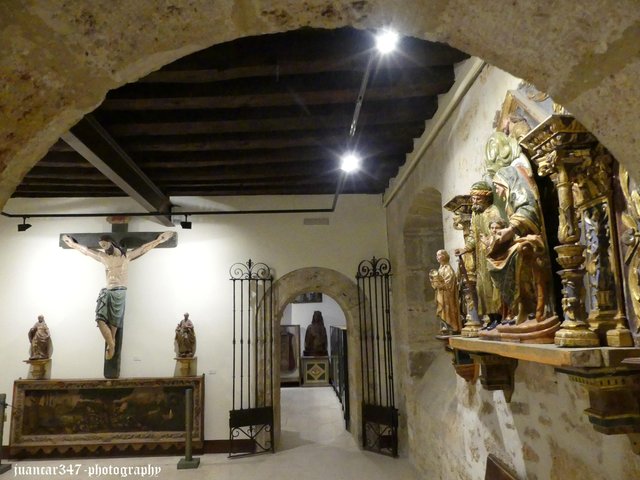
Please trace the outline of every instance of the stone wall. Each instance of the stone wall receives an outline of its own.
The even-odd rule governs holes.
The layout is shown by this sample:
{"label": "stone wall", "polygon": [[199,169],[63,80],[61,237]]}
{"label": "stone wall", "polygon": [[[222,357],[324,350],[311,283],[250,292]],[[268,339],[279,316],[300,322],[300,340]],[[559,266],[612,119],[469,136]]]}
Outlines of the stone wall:
{"label": "stone wall", "polygon": [[[462,232],[454,230],[450,215],[441,206],[457,194],[467,193],[471,184],[479,179],[485,142],[493,129],[492,123],[509,89],[515,89],[521,81],[489,65],[482,72],[394,198],[388,203],[387,218],[390,254],[396,273],[393,285],[396,355],[399,391],[405,394],[400,397],[401,441],[404,451],[426,478],[483,480],[487,454],[493,453],[508,464],[520,478],[531,480],[578,478],[635,479],[640,475],[640,456],[633,453],[630,441],[638,438],[621,435],[607,436],[596,432],[582,412],[588,405],[588,395],[584,388],[572,383],[565,375],[555,373],[552,367],[521,361],[515,373],[515,390],[511,403],[507,403],[501,391],[485,391],[478,382],[471,384],[454,374],[451,355],[445,352],[442,343],[434,338],[438,331],[433,294],[425,284],[427,271],[435,266],[435,252],[443,246],[451,253],[463,244]],[[468,70],[468,65],[459,65],[458,79]],[[424,139],[415,142],[417,152]]]}

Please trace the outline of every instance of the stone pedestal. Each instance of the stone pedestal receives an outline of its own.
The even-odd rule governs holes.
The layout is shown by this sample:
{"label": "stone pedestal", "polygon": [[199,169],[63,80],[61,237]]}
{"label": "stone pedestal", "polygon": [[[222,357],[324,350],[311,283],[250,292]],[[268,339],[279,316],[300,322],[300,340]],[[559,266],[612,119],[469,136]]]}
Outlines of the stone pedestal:
{"label": "stone pedestal", "polygon": [[302,372],[303,386],[325,386],[329,385],[329,356],[304,356],[302,359]]}
{"label": "stone pedestal", "polygon": [[47,380],[51,378],[51,367],[52,359],[34,359],[32,360],[25,360],[24,362],[29,364],[29,368],[28,379],[39,380]]}
{"label": "stone pedestal", "polygon": [[174,377],[188,377],[197,375],[197,357],[186,357],[185,358],[177,357],[175,358],[176,362],[174,373]]}

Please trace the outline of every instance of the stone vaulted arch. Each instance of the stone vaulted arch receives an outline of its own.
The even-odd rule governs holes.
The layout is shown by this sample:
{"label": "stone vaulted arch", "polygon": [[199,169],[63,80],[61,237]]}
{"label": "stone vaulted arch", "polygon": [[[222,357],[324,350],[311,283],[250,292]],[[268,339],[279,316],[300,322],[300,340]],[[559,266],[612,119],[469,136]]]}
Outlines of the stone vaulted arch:
{"label": "stone vaulted arch", "polygon": [[[276,280],[273,285],[274,293],[274,332],[278,332],[282,316],[287,305],[292,302],[295,297],[303,293],[318,291],[328,295],[336,301],[342,310],[346,319],[349,355],[348,362],[349,388],[351,422],[351,433],[359,444],[362,435],[361,428],[361,414],[360,410],[361,398],[360,342],[358,318],[358,290],[355,282],[341,273],[327,268],[312,267],[295,270]],[[280,389],[276,386],[274,394],[274,407],[276,438],[280,435]],[[273,357],[273,362],[278,362],[280,349],[280,336],[275,334],[275,353]],[[279,368],[274,368],[274,385],[279,386],[280,378]]]}
{"label": "stone vaulted arch", "polygon": [[515,2],[488,2],[484,0],[308,0],[300,3],[289,0],[192,0],[119,2],[97,1],[40,2],[28,0],[6,0],[0,6],[0,42],[3,46],[0,69],[0,205],[4,205],[23,177],[65,131],[100,104],[109,90],[138,78],[188,53],[239,37],[279,32],[303,27],[334,28],[349,25],[364,29],[392,25],[404,35],[445,42],[529,81],[564,105],[593,132],[636,177],[640,179],[640,162],[635,155],[638,141],[638,112],[640,105],[640,48],[637,40],[640,33],[640,4],[635,0],[608,0],[581,3],[580,8],[563,0],[535,0]]}

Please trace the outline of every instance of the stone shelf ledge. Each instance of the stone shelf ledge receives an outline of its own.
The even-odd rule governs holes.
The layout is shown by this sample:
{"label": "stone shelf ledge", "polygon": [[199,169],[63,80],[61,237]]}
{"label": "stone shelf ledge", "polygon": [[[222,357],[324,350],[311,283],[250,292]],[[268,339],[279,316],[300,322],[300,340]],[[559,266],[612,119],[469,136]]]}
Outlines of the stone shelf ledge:
{"label": "stone shelf ledge", "polygon": [[640,348],[633,347],[615,348],[610,347],[570,348],[561,348],[551,344],[527,344],[485,340],[453,336],[449,338],[449,346],[454,349],[470,352],[485,353],[518,360],[529,361],[556,367],[571,367],[590,368],[617,367],[622,365],[623,360],[633,357],[640,357]]}
{"label": "stone shelf ledge", "polygon": [[504,392],[506,401],[510,402],[515,385],[514,376],[518,360],[528,361],[553,366],[556,372],[568,375],[570,380],[586,388],[589,395],[589,408],[584,411],[595,430],[607,435],[640,433],[640,348],[634,347],[615,348],[609,347],[583,348],[561,348],[554,345],[528,344],[492,341],[454,336],[448,338],[448,347],[454,354],[454,367],[459,375],[469,382],[475,382],[479,375],[482,386],[488,390],[500,390]]}

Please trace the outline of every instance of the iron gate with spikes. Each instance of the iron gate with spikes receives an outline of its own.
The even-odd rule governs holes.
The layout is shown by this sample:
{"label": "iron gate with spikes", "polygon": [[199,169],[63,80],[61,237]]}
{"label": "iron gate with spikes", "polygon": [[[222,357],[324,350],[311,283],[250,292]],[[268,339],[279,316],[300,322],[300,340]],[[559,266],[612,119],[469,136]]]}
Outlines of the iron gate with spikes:
{"label": "iron gate with spikes", "polygon": [[230,279],[233,283],[233,377],[232,408],[229,419],[230,437],[229,457],[252,455],[275,451],[274,436],[272,354],[273,344],[273,298],[272,287],[273,279],[270,268],[265,263],[253,263],[250,259],[246,264],[236,263],[230,269]]}
{"label": "iron gate with spikes", "polygon": [[359,264],[356,276],[359,295],[359,319],[361,352],[362,396],[362,411],[363,449],[397,457],[398,447],[398,411],[395,407],[391,333],[390,290],[391,265],[388,259],[376,259],[374,256],[372,260],[364,260]]}

